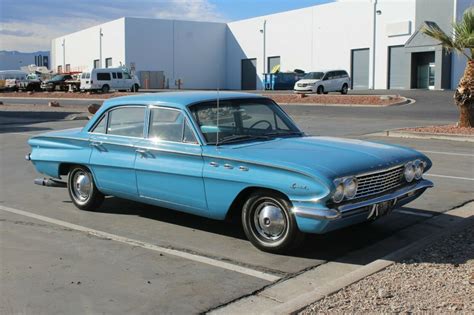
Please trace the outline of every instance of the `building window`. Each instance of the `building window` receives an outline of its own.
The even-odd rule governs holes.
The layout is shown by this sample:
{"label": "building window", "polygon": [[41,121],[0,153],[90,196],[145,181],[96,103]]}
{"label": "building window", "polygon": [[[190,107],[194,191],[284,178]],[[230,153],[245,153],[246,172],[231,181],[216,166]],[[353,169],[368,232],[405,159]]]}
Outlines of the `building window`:
{"label": "building window", "polygon": [[94,59],[93,66],[94,70],[95,68],[99,68],[99,61],[97,58],[95,61]]}
{"label": "building window", "polygon": [[107,68],[113,67],[112,66],[112,58],[107,58],[105,59],[106,67]]}
{"label": "building window", "polygon": [[58,73],[62,73],[62,69],[63,70],[61,65],[59,66],[57,66],[57,71]]}
{"label": "building window", "polygon": [[279,72],[280,70],[280,56],[271,56],[273,57],[268,57],[267,67],[267,71],[268,73],[272,73]]}
{"label": "building window", "polygon": [[65,70],[67,73],[71,72],[70,64],[66,64],[65,66]]}
{"label": "building window", "polygon": [[42,65],[47,68],[49,68],[49,60],[48,56],[43,56]]}

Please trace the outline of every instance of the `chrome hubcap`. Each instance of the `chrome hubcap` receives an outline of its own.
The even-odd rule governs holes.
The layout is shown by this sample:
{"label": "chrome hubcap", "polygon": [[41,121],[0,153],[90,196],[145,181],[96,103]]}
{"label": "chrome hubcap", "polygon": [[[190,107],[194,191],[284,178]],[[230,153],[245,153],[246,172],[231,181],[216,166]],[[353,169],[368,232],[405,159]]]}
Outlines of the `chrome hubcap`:
{"label": "chrome hubcap", "polygon": [[77,201],[84,202],[88,200],[90,196],[90,194],[92,190],[92,182],[88,174],[82,171],[77,171],[74,175],[72,182],[72,191]]}
{"label": "chrome hubcap", "polygon": [[273,203],[263,203],[258,206],[254,214],[254,222],[256,230],[260,236],[264,237],[265,239],[274,240],[278,239],[286,230],[287,222],[286,217],[282,209],[277,205]]}

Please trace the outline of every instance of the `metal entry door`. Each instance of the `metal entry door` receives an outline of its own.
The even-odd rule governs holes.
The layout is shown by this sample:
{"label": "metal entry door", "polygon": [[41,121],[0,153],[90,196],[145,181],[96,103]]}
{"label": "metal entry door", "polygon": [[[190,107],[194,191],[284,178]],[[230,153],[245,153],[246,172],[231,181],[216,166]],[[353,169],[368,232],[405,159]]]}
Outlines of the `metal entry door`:
{"label": "metal entry door", "polygon": [[389,48],[389,68],[388,89],[402,89],[406,88],[408,84],[406,83],[409,78],[409,65],[408,63],[409,59],[405,51],[404,46],[393,46]]}
{"label": "metal entry door", "polygon": [[351,71],[352,85],[352,89],[368,89],[369,85],[369,49],[367,48],[365,49],[355,49],[351,51]]}
{"label": "metal entry door", "polygon": [[241,64],[241,89],[244,90],[256,90],[256,85],[257,81],[256,79],[257,75],[256,66],[256,60],[255,58],[253,59],[242,59]]}

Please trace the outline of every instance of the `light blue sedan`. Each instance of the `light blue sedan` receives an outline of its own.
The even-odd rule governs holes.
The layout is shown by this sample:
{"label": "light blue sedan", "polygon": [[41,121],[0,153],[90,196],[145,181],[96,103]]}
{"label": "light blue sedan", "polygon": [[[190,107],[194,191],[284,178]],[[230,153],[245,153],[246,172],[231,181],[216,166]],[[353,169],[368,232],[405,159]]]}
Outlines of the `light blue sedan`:
{"label": "light blue sedan", "polygon": [[[97,210],[107,194],[219,220],[240,216],[246,236],[257,247],[268,252],[284,252],[300,244],[305,233],[324,233],[351,225],[372,221],[417,198],[433,184],[421,176],[433,165],[428,158],[419,152],[403,147],[365,141],[305,135],[282,109],[269,98],[245,93],[221,92],[181,92],[148,94],[116,98],[105,101],[100,109],[84,128],[51,132],[32,137],[28,142],[33,150],[25,157],[32,161],[38,171],[50,177],[35,180],[36,184],[67,188],[72,201],[80,209]],[[67,174],[67,182],[60,179]]]}

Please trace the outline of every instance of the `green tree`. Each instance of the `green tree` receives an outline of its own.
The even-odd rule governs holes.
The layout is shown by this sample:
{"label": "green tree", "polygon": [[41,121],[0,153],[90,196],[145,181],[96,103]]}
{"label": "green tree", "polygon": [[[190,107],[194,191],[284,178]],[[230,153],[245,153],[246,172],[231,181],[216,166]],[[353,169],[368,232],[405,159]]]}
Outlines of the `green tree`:
{"label": "green tree", "polygon": [[470,7],[463,15],[462,19],[458,22],[453,24],[453,28],[451,36],[445,33],[437,24],[430,22],[426,22],[421,31],[428,36],[433,38],[438,41],[449,52],[455,52],[464,55],[467,59],[466,67],[463,75],[460,80],[454,96],[454,100],[460,111],[459,122],[459,127],[474,127],[474,12],[474,7]]}

